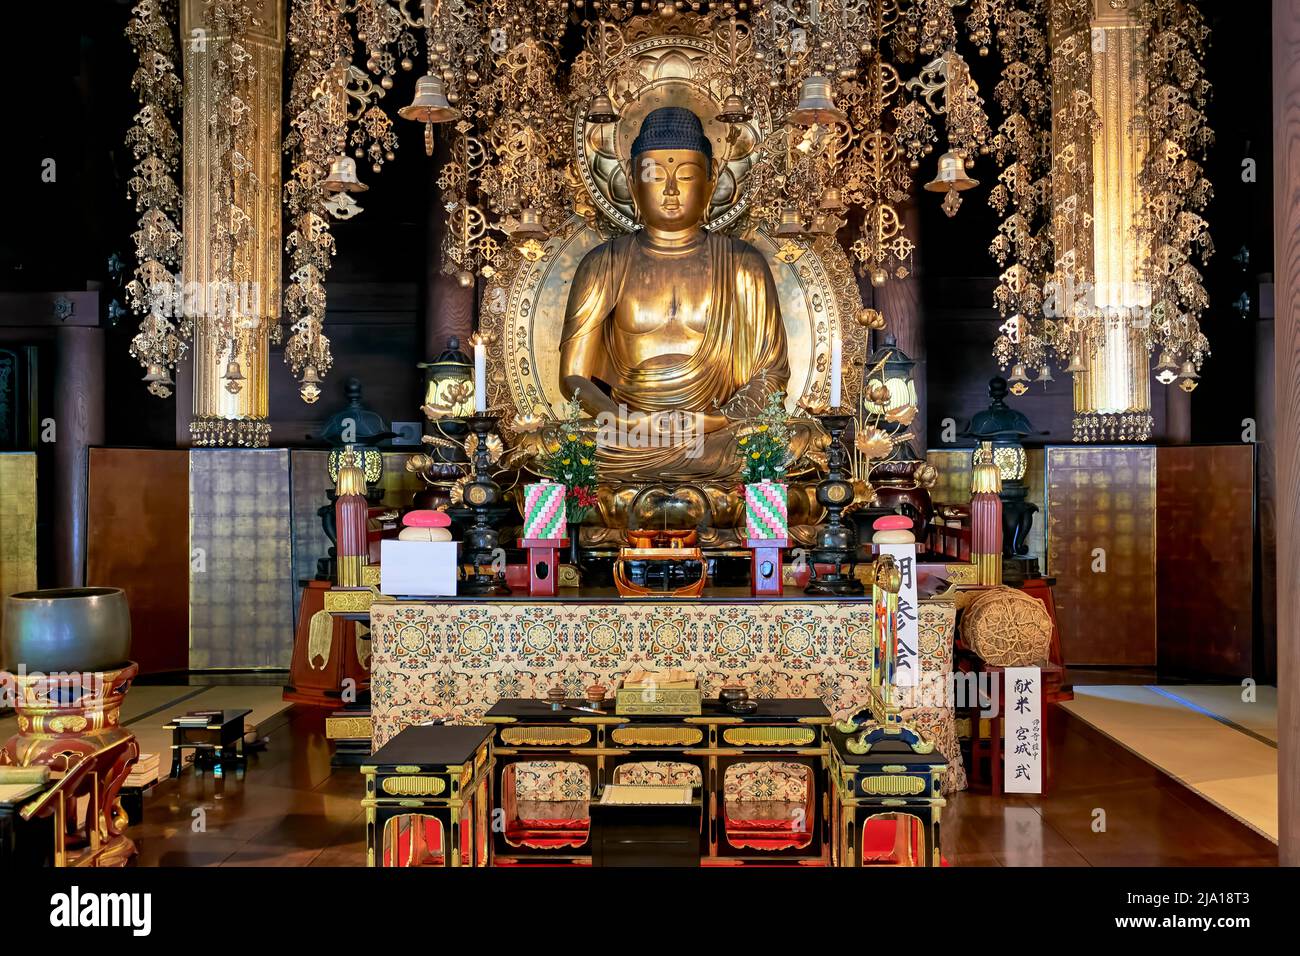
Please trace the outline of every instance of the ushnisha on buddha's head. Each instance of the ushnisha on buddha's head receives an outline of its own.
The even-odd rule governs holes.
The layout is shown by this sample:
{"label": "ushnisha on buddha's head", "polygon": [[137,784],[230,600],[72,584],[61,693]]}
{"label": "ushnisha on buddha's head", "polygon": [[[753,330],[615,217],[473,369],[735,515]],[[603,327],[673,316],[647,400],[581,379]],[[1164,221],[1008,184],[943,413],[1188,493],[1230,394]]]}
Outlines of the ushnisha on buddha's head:
{"label": "ushnisha on buddha's head", "polygon": [[698,117],[688,109],[681,107],[661,107],[650,112],[645,118],[631,148],[631,191],[641,220],[648,230],[669,233],[697,230],[704,221],[715,186],[712,146]]}

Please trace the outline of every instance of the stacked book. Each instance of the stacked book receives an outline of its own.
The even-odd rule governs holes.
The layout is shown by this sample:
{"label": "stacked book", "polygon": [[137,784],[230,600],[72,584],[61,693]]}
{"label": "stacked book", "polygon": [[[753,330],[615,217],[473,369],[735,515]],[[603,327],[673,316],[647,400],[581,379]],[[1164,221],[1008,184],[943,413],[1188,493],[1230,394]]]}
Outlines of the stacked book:
{"label": "stacked book", "polygon": [[159,777],[160,756],[156,753],[140,754],[125,783],[127,787],[147,788],[156,783]]}
{"label": "stacked book", "polygon": [[192,711],[173,719],[173,723],[180,727],[205,727],[222,723],[224,712],[220,710],[210,711]]}

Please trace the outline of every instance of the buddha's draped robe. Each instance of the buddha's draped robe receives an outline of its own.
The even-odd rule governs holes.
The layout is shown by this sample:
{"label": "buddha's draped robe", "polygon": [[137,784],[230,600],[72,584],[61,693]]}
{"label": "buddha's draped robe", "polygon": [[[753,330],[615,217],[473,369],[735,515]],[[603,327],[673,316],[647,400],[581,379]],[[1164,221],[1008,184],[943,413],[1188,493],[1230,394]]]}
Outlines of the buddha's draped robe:
{"label": "buddha's draped robe", "polygon": [[[693,258],[694,268],[703,258],[709,268],[707,319],[697,349],[669,364],[634,362],[626,334],[619,330],[612,314],[623,296],[629,266],[644,258],[669,270],[692,265],[671,255],[658,256],[633,234],[606,242],[588,252],[575,272],[562,333],[560,375],[576,374],[608,383],[612,401],[633,411],[656,412],[719,413],[719,407],[740,396],[753,408],[761,408],[771,390],[785,390],[789,377],[786,340],[775,281],[761,252],[742,240],[710,233],[705,236],[708,257]],[[638,441],[602,442],[598,452],[598,473],[603,480],[731,480],[742,466],[735,449],[735,424],[676,445],[643,448]],[[595,356],[583,368],[575,355]],[[593,335],[600,340],[595,348],[587,338]]]}

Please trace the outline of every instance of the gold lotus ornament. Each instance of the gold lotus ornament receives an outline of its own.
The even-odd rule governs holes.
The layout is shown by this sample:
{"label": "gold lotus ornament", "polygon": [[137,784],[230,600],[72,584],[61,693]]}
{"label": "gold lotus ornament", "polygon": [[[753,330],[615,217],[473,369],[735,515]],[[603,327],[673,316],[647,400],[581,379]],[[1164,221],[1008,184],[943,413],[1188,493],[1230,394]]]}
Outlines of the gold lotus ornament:
{"label": "gold lotus ornament", "polygon": [[899,407],[888,409],[885,413],[885,420],[892,423],[898,423],[905,427],[909,426],[914,419],[918,410],[916,405],[911,403]]}
{"label": "gold lotus ornament", "polygon": [[[493,432],[486,438],[486,446],[489,462],[494,464],[499,461],[504,451],[504,445],[500,437]],[[473,460],[478,446],[478,435],[470,434],[466,441],[465,447],[466,455]]]}
{"label": "gold lotus ornament", "polygon": [[434,462],[433,458],[426,454],[412,454],[407,457],[404,467],[407,472],[417,474],[422,474],[433,466]]}
{"label": "gold lotus ornament", "polygon": [[547,424],[547,418],[534,412],[517,414],[511,423],[511,430],[519,434],[534,434],[542,430]]}
{"label": "gold lotus ornament", "polygon": [[891,453],[893,448],[893,442],[890,436],[884,429],[877,427],[866,427],[855,436],[855,447],[867,460],[883,459]]}
{"label": "gold lotus ornament", "polygon": [[825,401],[819,400],[815,400],[810,396],[806,395],[797,402],[797,407],[812,417],[820,417],[831,413],[831,407]]}
{"label": "gold lotus ornament", "polygon": [[885,328],[886,324],[885,318],[881,312],[873,308],[864,307],[858,310],[855,314],[855,322],[860,326],[875,331],[881,331]]}
{"label": "gold lotus ornament", "polygon": [[462,476],[452,483],[448,492],[450,501],[453,506],[461,506],[464,502],[464,488],[471,481],[471,476]]}

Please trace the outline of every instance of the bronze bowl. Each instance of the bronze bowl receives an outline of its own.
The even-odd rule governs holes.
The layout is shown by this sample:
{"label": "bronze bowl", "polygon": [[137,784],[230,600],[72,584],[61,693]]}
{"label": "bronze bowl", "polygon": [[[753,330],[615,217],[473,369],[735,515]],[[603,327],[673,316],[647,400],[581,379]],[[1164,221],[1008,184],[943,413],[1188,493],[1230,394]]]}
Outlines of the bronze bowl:
{"label": "bronze bowl", "polygon": [[131,625],[127,599],[122,589],[106,587],[44,589],[12,594],[6,598],[2,637],[0,641],[0,669],[15,671],[22,665],[29,672],[96,672],[119,667],[130,659]]}

